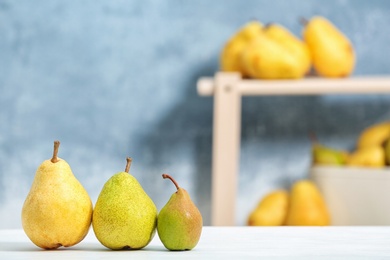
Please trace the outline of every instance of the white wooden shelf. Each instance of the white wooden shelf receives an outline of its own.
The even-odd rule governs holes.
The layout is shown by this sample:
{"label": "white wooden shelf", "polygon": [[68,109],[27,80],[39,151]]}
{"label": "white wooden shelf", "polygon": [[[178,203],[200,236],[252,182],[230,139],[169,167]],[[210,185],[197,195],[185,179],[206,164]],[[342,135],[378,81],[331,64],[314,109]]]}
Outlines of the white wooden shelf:
{"label": "white wooden shelf", "polygon": [[[373,77],[367,77],[361,76],[352,78],[338,79],[308,78],[301,80],[239,80],[236,86],[239,93],[243,96],[266,95],[310,95],[333,94],[356,94],[379,93],[390,93],[389,81],[390,77],[379,76]],[[199,79],[197,87],[198,94],[204,96],[209,96],[214,94],[216,83],[215,78],[207,77]],[[239,74],[236,76],[240,77]]]}
{"label": "white wooden shelf", "polygon": [[214,96],[213,121],[212,176],[212,220],[211,218],[212,225],[219,226],[231,226],[235,225],[235,209],[237,190],[237,181],[239,165],[240,136],[241,128],[241,96],[291,95],[362,94],[369,94],[390,93],[390,76],[359,76],[340,79],[308,78],[297,80],[264,80],[242,79],[240,73],[229,73],[217,72],[214,78],[208,77],[200,78],[197,83],[197,90],[199,95],[204,96]]}

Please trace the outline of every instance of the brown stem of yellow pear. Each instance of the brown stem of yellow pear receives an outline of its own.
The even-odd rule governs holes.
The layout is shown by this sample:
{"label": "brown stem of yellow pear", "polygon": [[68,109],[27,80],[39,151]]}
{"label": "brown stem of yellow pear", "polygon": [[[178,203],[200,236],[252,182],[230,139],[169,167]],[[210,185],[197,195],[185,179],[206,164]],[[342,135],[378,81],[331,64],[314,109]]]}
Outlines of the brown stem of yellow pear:
{"label": "brown stem of yellow pear", "polygon": [[306,26],[307,25],[309,21],[305,18],[304,17],[300,17],[299,20],[300,23],[304,26]]}
{"label": "brown stem of yellow pear", "polygon": [[177,189],[178,191],[179,189],[180,188],[178,184],[170,175],[166,174],[162,174],[162,176],[164,179],[168,178],[169,179],[173,182]]}
{"label": "brown stem of yellow pear", "polygon": [[53,156],[51,160],[52,163],[55,163],[59,161],[57,156],[59,147],[60,145],[60,141],[56,140],[55,142],[54,140],[54,145]]}
{"label": "brown stem of yellow pear", "polygon": [[125,172],[129,173],[130,167],[132,162],[132,158],[130,157],[128,157],[126,158],[127,162],[125,169]]}
{"label": "brown stem of yellow pear", "polygon": [[270,22],[264,25],[264,30],[265,30],[274,25],[276,23]]}

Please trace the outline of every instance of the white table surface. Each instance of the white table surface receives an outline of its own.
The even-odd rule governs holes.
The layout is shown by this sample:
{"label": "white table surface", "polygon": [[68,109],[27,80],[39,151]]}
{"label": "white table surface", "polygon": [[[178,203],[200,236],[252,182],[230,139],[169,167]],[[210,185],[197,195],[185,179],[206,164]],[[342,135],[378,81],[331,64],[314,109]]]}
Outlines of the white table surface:
{"label": "white table surface", "polygon": [[191,258],[208,259],[244,259],[248,258],[281,259],[390,259],[390,227],[380,227],[375,227],[204,227],[201,238],[197,246],[191,251],[171,252],[165,249],[159,239],[157,233],[149,245],[142,250],[132,251],[112,251],[107,249],[97,241],[92,230],[85,239],[76,246],[54,250],[43,250],[35,246],[27,237],[22,230],[0,230],[0,259],[126,259],[165,259],[180,258],[187,259]]}

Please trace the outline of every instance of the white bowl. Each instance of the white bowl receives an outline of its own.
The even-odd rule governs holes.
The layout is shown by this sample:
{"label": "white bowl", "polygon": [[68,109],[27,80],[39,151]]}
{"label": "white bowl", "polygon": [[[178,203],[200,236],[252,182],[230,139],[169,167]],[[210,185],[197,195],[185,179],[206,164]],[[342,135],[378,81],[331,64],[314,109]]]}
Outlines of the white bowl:
{"label": "white bowl", "polygon": [[377,169],[365,168],[316,166],[311,168],[310,173],[310,177],[318,187],[324,197],[332,218],[332,225],[390,225],[390,168]]}

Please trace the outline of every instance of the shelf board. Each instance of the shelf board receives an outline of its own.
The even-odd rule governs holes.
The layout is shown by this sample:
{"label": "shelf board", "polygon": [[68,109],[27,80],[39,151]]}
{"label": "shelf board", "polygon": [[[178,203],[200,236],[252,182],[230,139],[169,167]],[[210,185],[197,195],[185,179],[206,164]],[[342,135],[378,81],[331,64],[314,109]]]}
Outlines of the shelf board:
{"label": "shelf board", "polygon": [[[243,79],[237,83],[238,92],[243,96],[279,95],[313,95],[336,94],[345,94],[390,93],[390,76],[353,76],[355,77],[333,79],[316,77],[292,80],[265,80]],[[199,95],[206,96],[211,96],[214,94],[215,82],[215,78],[211,77],[201,77],[197,83],[197,90]]]}

